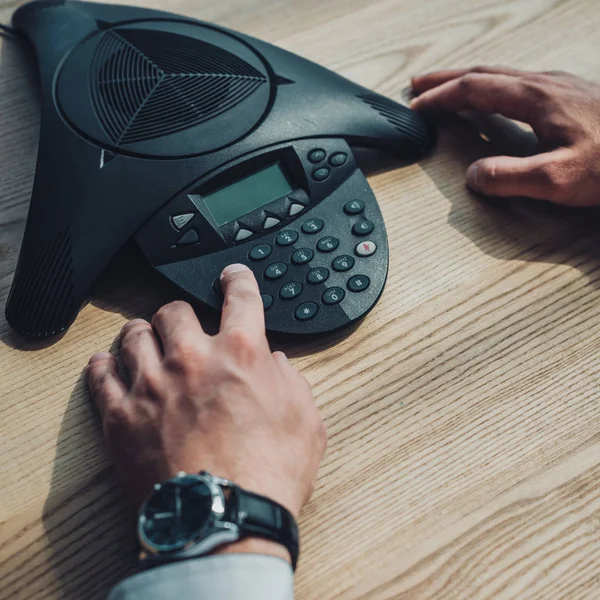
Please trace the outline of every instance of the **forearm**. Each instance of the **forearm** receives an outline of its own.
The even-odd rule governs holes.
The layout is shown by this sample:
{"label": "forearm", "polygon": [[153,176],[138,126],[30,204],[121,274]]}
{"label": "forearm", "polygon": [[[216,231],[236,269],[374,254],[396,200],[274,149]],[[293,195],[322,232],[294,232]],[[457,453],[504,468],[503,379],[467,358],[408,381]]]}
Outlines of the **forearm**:
{"label": "forearm", "polygon": [[286,560],[273,556],[254,554],[220,554],[212,556],[188,560],[153,568],[128,578],[113,589],[108,600],[170,600],[174,598],[178,600],[228,600],[232,598],[239,600],[293,600],[294,596],[292,568]]}

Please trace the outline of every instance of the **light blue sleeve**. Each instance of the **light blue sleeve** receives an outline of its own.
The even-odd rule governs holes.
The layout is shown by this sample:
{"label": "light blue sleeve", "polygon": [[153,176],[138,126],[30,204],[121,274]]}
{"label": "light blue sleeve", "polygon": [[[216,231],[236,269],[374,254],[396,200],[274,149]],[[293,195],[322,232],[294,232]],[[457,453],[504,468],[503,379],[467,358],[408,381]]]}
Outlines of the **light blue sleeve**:
{"label": "light blue sleeve", "polygon": [[153,568],[130,577],[115,587],[110,594],[108,600],[233,600],[294,600],[293,580],[293,571],[287,562],[279,558],[254,554],[228,554],[197,558]]}

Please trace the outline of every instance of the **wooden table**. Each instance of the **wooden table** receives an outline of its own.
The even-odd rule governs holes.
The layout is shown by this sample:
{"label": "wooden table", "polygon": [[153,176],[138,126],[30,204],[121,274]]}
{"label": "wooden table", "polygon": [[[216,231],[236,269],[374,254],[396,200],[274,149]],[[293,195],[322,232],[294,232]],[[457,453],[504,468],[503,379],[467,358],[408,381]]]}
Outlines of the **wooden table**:
{"label": "wooden table", "polygon": [[[310,381],[330,432],[329,449],[321,470],[319,487],[302,517],[303,554],[296,581],[298,599],[595,599],[600,597],[600,317],[600,239],[589,214],[551,209],[526,201],[482,202],[464,190],[464,172],[469,160],[491,150],[472,128],[457,119],[446,119],[435,154],[419,164],[372,175],[369,179],[381,203],[388,228],[391,250],[391,274],[383,299],[352,335],[286,349]],[[127,318],[148,316],[176,293],[130,257],[108,271],[69,333],[52,345],[22,341],[0,319],[0,599],[30,598],[99,599],[131,568],[135,551],[131,515],[106,455],[99,424],[82,379],[82,368],[93,351],[115,348],[114,337]],[[593,0],[291,0],[141,1],[250,33],[310,58],[384,94],[400,99],[412,73],[443,67],[497,62],[530,69],[562,69],[600,79],[600,4]],[[18,45],[0,38],[0,304],[5,305],[23,231],[35,165],[39,112],[34,78]],[[0,0],[0,21],[6,23],[19,2]]]}

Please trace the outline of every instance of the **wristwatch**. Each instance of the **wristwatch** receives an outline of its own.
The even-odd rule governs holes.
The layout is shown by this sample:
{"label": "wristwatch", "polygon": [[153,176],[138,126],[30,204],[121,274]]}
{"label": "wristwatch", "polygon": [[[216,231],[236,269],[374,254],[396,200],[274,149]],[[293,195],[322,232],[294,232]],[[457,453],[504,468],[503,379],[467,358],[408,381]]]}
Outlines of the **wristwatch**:
{"label": "wristwatch", "polygon": [[138,539],[142,549],[140,556],[143,566],[180,560],[206,555],[221,545],[234,542],[246,537],[259,537],[282,544],[290,553],[292,566],[295,571],[299,550],[299,541],[297,523],[291,513],[279,504],[267,498],[247,491],[229,481],[203,471],[198,474],[179,473],[173,478],[156,486],[140,510],[138,521]]}

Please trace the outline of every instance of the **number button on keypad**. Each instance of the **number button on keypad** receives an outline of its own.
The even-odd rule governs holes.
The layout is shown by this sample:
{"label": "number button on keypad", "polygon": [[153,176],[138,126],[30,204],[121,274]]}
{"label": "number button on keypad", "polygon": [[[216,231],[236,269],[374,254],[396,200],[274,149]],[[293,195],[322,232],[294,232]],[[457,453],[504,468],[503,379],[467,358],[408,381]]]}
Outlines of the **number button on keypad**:
{"label": "number button on keypad", "polygon": [[296,265],[300,265],[305,264],[311,261],[314,257],[314,253],[312,249],[307,248],[303,248],[294,252],[291,259],[292,263]]}
{"label": "number button on keypad", "polygon": [[272,247],[268,244],[259,244],[251,249],[249,256],[251,260],[256,261],[264,260],[270,256],[272,252]]}
{"label": "number button on keypad", "polygon": [[329,236],[323,238],[319,241],[317,245],[317,249],[321,252],[331,252],[337,249],[340,243],[339,239],[334,237]]}
{"label": "number button on keypad", "polygon": [[282,299],[291,299],[295,298],[301,294],[303,287],[300,282],[291,282],[284,285],[281,289],[279,294]]}
{"label": "number button on keypad", "polygon": [[341,255],[334,259],[332,263],[333,269],[338,272],[344,272],[348,271],[353,268],[354,264],[355,264],[355,260],[352,256],[348,255]]}
{"label": "number button on keypad", "polygon": [[330,274],[329,270],[323,267],[318,267],[311,270],[307,275],[307,282],[311,284],[316,285],[324,282],[328,279]]}
{"label": "number button on keypad", "polygon": [[287,265],[284,263],[274,263],[265,270],[264,275],[266,279],[270,280],[274,280],[278,279],[283,276],[284,276],[287,271]]}
{"label": "number button on keypad", "polygon": [[334,305],[339,303],[343,300],[345,296],[345,292],[342,288],[338,287],[334,287],[329,289],[323,294],[322,298],[322,302],[327,305]]}
{"label": "number button on keypad", "polygon": [[315,234],[319,232],[323,229],[324,225],[323,220],[317,218],[313,218],[304,222],[302,226],[302,231],[307,234]]}
{"label": "number button on keypad", "polygon": [[299,239],[299,235],[296,231],[290,230],[285,230],[280,232],[276,239],[276,244],[279,246],[288,246],[293,244]]}

